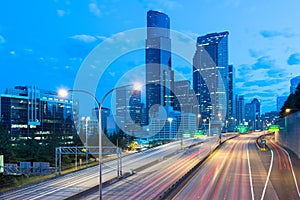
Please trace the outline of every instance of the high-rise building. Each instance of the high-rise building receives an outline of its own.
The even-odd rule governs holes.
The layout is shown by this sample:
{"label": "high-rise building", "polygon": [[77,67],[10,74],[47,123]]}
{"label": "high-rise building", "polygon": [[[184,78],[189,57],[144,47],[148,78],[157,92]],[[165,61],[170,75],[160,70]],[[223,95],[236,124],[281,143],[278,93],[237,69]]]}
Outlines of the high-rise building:
{"label": "high-rise building", "polygon": [[233,65],[228,65],[228,96],[227,113],[227,120],[229,117],[229,119],[235,116],[235,112],[234,91],[234,70]]}
{"label": "high-rise building", "polygon": [[181,80],[179,81],[175,81],[174,84],[174,110],[179,111],[182,113],[193,113],[193,107],[195,103],[194,98],[194,92],[191,88],[191,86],[190,81],[186,80]]}
{"label": "high-rise building", "polygon": [[130,132],[139,131],[139,130],[141,126],[141,91],[137,90],[129,90],[125,88],[124,89],[120,89],[116,90],[116,118],[118,126],[124,131]]}
{"label": "high-rise building", "polygon": [[247,103],[245,106],[245,121],[248,122],[248,127],[249,125],[250,130],[255,130],[263,128],[261,126],[262,123],[261,118],[260,103],[258,99],[256,98],[255,98],[250,102],[252,103]]}
{"label": "high-rise building", "polygon": [[242,124],[244,122],[245,118],[245,102],[244,97],[243,95],[239,96],[240,95],[235,95],[236,107],[236,119],[237,123],[235,124]]}
{"label": "high-rise building", "polygon": [[174,80],[174,73],[172,69],[171,60],[171,50],[170,27],[170,20],[168,16],[161,12],[151,10],[147,12],[147,28],[146,51],[146,101],[147,121],[149,124],[149,114],[154,115],[150,117],[155,117],[155,110],[151,110],[151,114],[149,111],[152,106],[157,104],[163,106],[173,106],[173,95],[172,95]]}
{"label": "high-rise building", "polygon": [[290,87],[290,94],[296,93],[295,92],[297,87],[300,83],[300,76],[299,76],[292,78],[290,81],[291,86]]}
{"label": "high-rise building", "polygon": [[27,139],[33,137],[41,143],[45,142],[55,134],[56,137],[61,137],[65,144],[69,144],[73,141],[73,136],[77,134],[76,129],[77,125],[75,125],[74,121],[78,121],[78,104],[69,99],[64,99],[57,96],[57,93],[51,91],[39,89],[35,87],[21,86],[17,86],[13,88],[7,88],[5,93],[1,95],[1,120],[3,127],[9,132],[11,140]]}
{"label": "high-rise building", "polygon": [[[101,120],[102,124],[101,122],[102,130],[108,129],[107,128],[107,119],[111,114],[111,110],[109,108],[103,107],[101,109]],[[98,108],[94,108],[92,111],[92,117],[98,121],[99,112],[98,114]]]}
{"label": "high-rise building", "polygon": [[265,113],[263,121],[264,121],[264,125],[266,125],[275,124],[275,123],[279,118],[279,112],[275,111],[273,111]]}
{"label": "high-rise building", "polygon": [[220,33],[214,33],[201,36],[197,38],[197,48],[194,56],[193,63],[193,88],[197,97],[199,103],[198,108],[200,114],[204,117],[209,117],[213,120],[216,120],[220,118],[220,114],[224,118],[228,118],[228,109],[232,107],[232,102],[229,102],[229,91],[228,76],[229,72],[228,67],[228,32],[222,32]]}

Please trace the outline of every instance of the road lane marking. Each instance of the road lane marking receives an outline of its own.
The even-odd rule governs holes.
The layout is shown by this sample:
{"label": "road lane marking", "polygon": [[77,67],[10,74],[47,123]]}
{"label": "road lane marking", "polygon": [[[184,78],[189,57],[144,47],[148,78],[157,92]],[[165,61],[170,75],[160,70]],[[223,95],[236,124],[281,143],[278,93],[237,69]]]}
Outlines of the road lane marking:
{"label": "road lane marking", "polygon": [[264,199],[264,196],[266,191],[267,185],[269,181],[270,175],[272,170],[273,162],[273,156],[274,158],[273,154],[273,150],[269,150],[271,151],[271,161],[270,165],[269,170],[265,184],[262,194],[261,199],[262,200]]}
{"label": "road lane marking", "polygon": [[250,138],[247,142],[247,154],[248,164],[249,172],[250,180],[250,184],[251,190],[252,200],[254,200],[254,193],[252,179],[251,167],[250,163],[249,152],[248,148],[249,150],[249,144]]}
{"label": "road lane marking", "polygon": [[277,155],[279,164],[279,169],[282,170],[282,169],[281,154],[279,152],[277,148],[273,143],[271,140],[267,140],[270,141],[271,146],[273,147]]}
{"label": "road lane marking", "polygon": [[286,153],[284,153],[283,148],[279,145],[275,143],[272,142],[273,144],[279,148],[283,155],[284,156],[285,164],[288,170],[290,170],[290,166],[287,158],[286,155],[287,151]]}
{"label": "road lane marking", "polygon": [[288,157],[290,164],[293,176],[296,187],[298,194],[299,198],[300,196],[300,194],[297,182],[296,177],[294,172],[292,163],[288,152],[284,149],[283,149],[286,153],[288,156]]}

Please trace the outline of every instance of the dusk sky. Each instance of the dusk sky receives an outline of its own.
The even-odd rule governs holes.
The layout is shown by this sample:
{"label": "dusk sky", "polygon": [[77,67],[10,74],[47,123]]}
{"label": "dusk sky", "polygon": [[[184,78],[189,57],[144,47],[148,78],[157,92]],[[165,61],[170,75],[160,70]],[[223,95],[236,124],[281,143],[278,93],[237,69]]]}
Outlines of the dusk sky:
{"label": "dusk sky", "polygon": [[[143,0],[108,0],[96,1],[49,0],[41,1],[35,0],[17,1],[1,1],[0,6],[0,63],[1,67],[0,80],[0,93],[4,92],[5,88],[20,85],[35,85],[40,88],[54,91],[61,87],[72,88],[77,73],[83,61],[94,47],[116,34],[133,29],[146,27],[146,16],[148,9],[163,11],[170,17],[171,29],[183,33],[195,40],[199,36],[211,33],[229,31],[229,63],[235,67],[235,94],[244,95],[247,103],[256,97],[261,101],[263,113],[276,109],[276,96],[289,95],[290,79],[300,75],[300,0],[294,0],[281,1],[277,0],[252,1],[232,0],[213,1],[209,0],[190,0],[186,1],[164,0],[149,1]],[[102,95],[101,91],[105,92],[112,87],[107,83],[118,81],[121,75],[118,70],[129,71],[137,65],[142,65],[144,61],[144,52],[131,55],[116,62],[122,69],[114,67],[108,68],[104,79],[106,83],[97,94],[99,99]],[[191,77],[191,68],[187,64],[173,60],[172,67]]]}

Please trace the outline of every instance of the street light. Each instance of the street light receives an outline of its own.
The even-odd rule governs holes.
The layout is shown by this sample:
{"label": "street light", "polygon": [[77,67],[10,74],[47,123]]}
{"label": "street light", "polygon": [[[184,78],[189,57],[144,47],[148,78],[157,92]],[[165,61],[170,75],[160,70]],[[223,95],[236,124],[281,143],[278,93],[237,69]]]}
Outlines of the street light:
{"label": "street light", "polygon": [[167,119],[169,123],[169,139],[171,139],[171,136],[172,132],[171,131],[173,118],[170,117]]}
{"label": "street light", "polygon": [[90,121],[90,117],[89,116],[87,117],[82,117],[82,121],[86,120],[85,121],[85,127],[86,141],[86,145],[85,143],[86,149],[86,169],[88,166],[88,121]]}
{"label": "street light", "polygon": [[91,92],[84,90],[65,90],[63,89],[59,90],[58,95],[62,97],[67,97],[70,92],[75,92],[84,93],[90,96],[94,101],[97,105],[98,109],[98,121],[99,141],[99,192],[100,200],[102,200],[102,119],[102,106],[107,96],[115,90],[133,86],[134,90],[138,90],[140,89],[142,85],[138,83],[134,83],[136,84],[131,84],[113,88],[106,93],[102,98],[100,102],[97,99]]}

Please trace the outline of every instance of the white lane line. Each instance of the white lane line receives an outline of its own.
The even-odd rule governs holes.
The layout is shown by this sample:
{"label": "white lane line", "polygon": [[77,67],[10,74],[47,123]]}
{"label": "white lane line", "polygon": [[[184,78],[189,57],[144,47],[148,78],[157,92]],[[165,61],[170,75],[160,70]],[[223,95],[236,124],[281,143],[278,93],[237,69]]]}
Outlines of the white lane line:
{"label": "white lane line", "polygon": [[267,185],[269,181],[270,175],[272,170],[273,162],[273,150],[271,150],[271,161],[270,165],[269,170],[265,184],[262,194],[261,199],[262,200],[264,199],[264,196],[266,191]]}
{"label": "white lane line", "polygon": [[254,200],[254,193],[252,179],[251,167],[250,163],[249,152],[248,148],[249,150],[249,144],[250,138],[247,143],[247,154],[248,164],[249,172],[250,180],[250,184],[251,190],[252,200]]}
{"label": "white lane line", "polygon": [[289,153],[283,148],[282,148],[288,156],[291,167],[294,180],[298,194],[299,198],[300,196],[300,194],[297,182],[296,177],[294,172],[292,163],[290,157]]}

